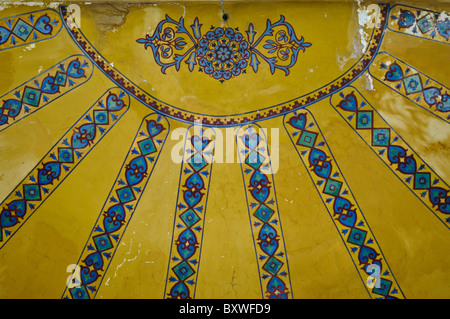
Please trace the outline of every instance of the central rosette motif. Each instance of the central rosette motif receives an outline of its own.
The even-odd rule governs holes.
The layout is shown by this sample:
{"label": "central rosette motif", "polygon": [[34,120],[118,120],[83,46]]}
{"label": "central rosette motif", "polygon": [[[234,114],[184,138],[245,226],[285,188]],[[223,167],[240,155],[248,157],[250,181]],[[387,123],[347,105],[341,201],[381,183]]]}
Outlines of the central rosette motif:
{"label": "central rosette motif", "polygon": [[238,76],[248,65],[247,61],[250,57],[249,44],[243,37],[241,33],[237,32],[230,28],[225,29],[221,28],[218,28],[213,31],[209,31],[199,42],[199,47],[197,50],[197,57],[198,64],[202,67],[204,72],[212,76],[216,79],[223,79],[227,80],[234,76]]}
{"label": "central rosette motif", "polygon": [[183,17],[177,22],[166,15],[166,19],[158,24],[152,37],[147,34],[145,38],[136,39],[138,43],[144,44],[145,49],[151,47],[156,63],[161,67],[161,71],[165,74],[167,68],[172,67],[179,71],[182,62],[188,65],[189,72],[193,72],[197,64],[198,71],[205,73],[221,82],[246,73],[247,67],[251,67],[256,74],[262,61],[266,62],[272,74],[278,69],[284,71],[288,75],[289,69],[295,65],[300,51],[304,51],[312,43],[305,42],[303,37],[297,38],[292,26],[286,22],[283,15],[275,24],[267,20],[265,30],[257,37],[258,32],[254,31],[254,27],[251,22],[245,32],[246,37],[236,28],[213,27],[203,35],[201,29],[202,25],[196,17],[190,28],[192,32],[185,26]]}

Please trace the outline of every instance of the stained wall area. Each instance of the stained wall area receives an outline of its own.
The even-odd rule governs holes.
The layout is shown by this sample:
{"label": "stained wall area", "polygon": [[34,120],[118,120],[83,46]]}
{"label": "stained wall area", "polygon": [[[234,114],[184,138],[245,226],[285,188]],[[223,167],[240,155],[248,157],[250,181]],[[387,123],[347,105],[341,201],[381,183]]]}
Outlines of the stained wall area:
{"label": "stained wall area", "polygon": [[449,4],[445,2],[285,1],[233,1],[0,2],[0,299],[26,298],[111,299],[125,298],[302,299],[319,298],[449,298],[450,157],[450,68],[448,62],[450,30]]}

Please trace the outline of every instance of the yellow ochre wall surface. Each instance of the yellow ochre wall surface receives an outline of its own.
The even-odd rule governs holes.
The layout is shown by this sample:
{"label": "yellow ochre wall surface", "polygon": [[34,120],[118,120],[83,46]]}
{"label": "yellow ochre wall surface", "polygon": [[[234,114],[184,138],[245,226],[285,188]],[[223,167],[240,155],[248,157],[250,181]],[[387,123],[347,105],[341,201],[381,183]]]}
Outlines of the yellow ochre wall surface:
{"label": "yellow ochre wall surface", "polygon": [[450,161],[450,63],[450,4],[444,1],[367,2],[363,1],[222,1],[207,1],[3,2],[0,4],[0,299],[30,298],[153,299],[169,298],[226,299],[293,298],[297,299],[450,298]]}

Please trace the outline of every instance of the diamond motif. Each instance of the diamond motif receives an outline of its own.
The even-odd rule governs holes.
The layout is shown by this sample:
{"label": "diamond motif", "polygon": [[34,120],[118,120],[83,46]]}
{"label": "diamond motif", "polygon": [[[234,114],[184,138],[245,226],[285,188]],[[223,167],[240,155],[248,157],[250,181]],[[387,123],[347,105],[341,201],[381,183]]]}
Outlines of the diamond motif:
{"label": "diamond motif", "polygon": [[371,111],[360,111],[357,113],[357,117],[356,128],[359,129],[372,129],[373,127],[373,111],[369,110]]}
{"label": "diamond motif", "polygon": [[109,249],[113,247],[113,246],[108,235],[107,234],[104,234],[100,235],[93,237],[94,243],[97,249],[97,251],[101,252]]}
{"label": "diamond motif", "polygon": [[426,189],[430,188],[430,174],[428,173],[416,173],[414,177],[414,189]]}
{"label": "diamond motif", "polygon": [[55,84],[57,84],[59,86],[65,86],[67,81],[67,76],[66,74],[59,71],[58,70],[55,76]]}
{"label": "diamond motif", "polygon": [[34,28],[20,18],[19,18],[13,30],[12,31],[14,34],[24,41],[26,41],[28,37],[33,29]]}
{"label": "diamond motif", "polygon": [[417,24],[421,32],[425,34],[426,33],[435,28],[436,24],[436,23],[432,15],[429,13],[417,21]]}
{"label": "diamond motif", "polygon": [[178,279],[182,281],[193,275],[195,272],[185,260],[174,267],[172,269],[177,277],[178,277]]}
{"label": "diamond motif", "polygon": [[188,162],[195,171],[198,172],[204,168],[208,163],[204,158],[201,153],[195,153],[188,161]]}
{"label": "diamond motif", "polygon": [[69,289],[71,295],[73,299],[90,299],[85,287],[81,285],[78,287],[76,287]]}
{"label": "diamond motif", "polygon": [[372,146],[389,146],[390,142],[390,129],[386,128],[381,128],[377,129],[373,129],[372,134]]}
{"label": "diamond motif", "polygon": [[342,183],[338,181],[332,179],[328,179],[325,185],[323,192],[332,196],[338,196],[340,192],[342,185]]}
{"label": "diamond motif", "polygon": [[41,91],[35,89],[30,87],[25,87],[22,98],[22,102],[36,107],[39,103],[41,95]]}
{"label": "diamond motif", "polygon": [[261,165],[264,162],[265,158],[264,156],[255,151],[251,151],[247,158],[246,158],[245,162],[249,165],[255,169],[258,169]]}
{"label": "diamond motif", "polygon": [[58,151],[58,161],[62,163],[73,163],[74,161],[73,154],[73,150],[70,148],[59,148]]}
{"label": "diamond motif", "polygon": [[130,187],[123,187],[125,188],[118,189],[116,192],[118,196],[120,201],[123,203],[126,203],[135,200],[135,197],[133,192]]}
{"label": "diamond motif", "polygon": [[316,141],[318,134],[313,132],[306,131],[302,131],[302,132],[297,142],[297,145],[300,145],[308,147],[313,147]]}
{"label": "diamond motif", "polygon": [[348,239],[348,243],[349,242],[356,245],[361,246],[364,244],[367,233],[366,231],[355,228],[354,227],[349,235]]}
{"label": "diamond motif", "polygon": [[276,275],[278,271],[279,271],[283,264],[284,263],[274,257],[270,257],[264,265],[263,268],[265,270],[271,274],[274,275]]}
{"label": "diamond motif", "polygon": [[151,138],[149,138],[138,142],[138,146],[141,152],[144,156],[156,152],[156,148]]}
{"label": "diamond motif", "polygon": [[41,200],[41,198],[40,187],[36,184],[27,184],[23,186],[24,196],[25,199],[28,200]]}
{"label": "diamond motif", "polygon": [[379,288],[376,288],[377,284],[373,289],[373,291],[374,293],[386,296],[388,295],[392,284],[392,282],[388,280],[386,280],[382,278],[378,278],[376,279],[380,281],[379,286]]}
{"label": "diamond motif", "polygon": [[274,214],[274,210],[273,210],[265,205],[263,204],[262,203],[256,211],[255,210],[254,216],[256,217],[265,223],[267,223],[270,219],[273,214]]}
{"label": "diamond motif", "polygon": [[421,92],[423,88],[422,86],[422,82],[420,76],[417,74],[413,74],[415,75],[411,75],[404,78],[404,87],[405,85],[406,94],[408,95],[416,93]]}
{"label": "diamond motif", "polygon": [[96,110],[93,112],[94,118],[94,123],[97,124],[104,125],[108,124],[109,120],[108,113],[106,110]]}
{"label": "diamond motif", "polygon": [[188,210],[179,216],[187,226],[190,227],[197,223],[200,219],[200,217],[191,209]]}

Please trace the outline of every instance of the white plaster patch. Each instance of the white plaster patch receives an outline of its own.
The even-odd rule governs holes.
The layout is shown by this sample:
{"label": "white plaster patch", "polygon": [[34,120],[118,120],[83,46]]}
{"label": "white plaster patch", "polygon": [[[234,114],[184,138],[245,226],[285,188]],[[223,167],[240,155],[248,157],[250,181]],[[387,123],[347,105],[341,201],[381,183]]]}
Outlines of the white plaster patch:
{"label": "white plaster patch", "polygon": [[373,79],[367,71],[365,74],[366,89],[370,91],[375,91],[375,89],[373,85]]}
{"label": "white plaster patch", "polygon": [[59,9],[58,8],[61,3],[59,2],[52,2],[47,5],[51,8],[55,9]]}
{"label": "white plaster patch", "polygon": [[33,43],[29,45],[24,48],[23,51],[29,50],[28,51],[33,49],[34,47],[35,49],[35,43]]}

